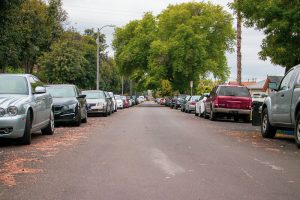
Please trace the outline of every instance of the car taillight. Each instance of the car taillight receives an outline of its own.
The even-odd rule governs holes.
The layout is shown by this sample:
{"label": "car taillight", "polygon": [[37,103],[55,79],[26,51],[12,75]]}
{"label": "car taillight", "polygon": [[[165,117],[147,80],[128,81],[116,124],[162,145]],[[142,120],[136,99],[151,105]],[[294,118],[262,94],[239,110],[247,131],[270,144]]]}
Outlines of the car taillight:
{"label": "car taillight", "polygon": [[193,101],[192,100],[191,105],[196,105],[196,103],[197,102]]}

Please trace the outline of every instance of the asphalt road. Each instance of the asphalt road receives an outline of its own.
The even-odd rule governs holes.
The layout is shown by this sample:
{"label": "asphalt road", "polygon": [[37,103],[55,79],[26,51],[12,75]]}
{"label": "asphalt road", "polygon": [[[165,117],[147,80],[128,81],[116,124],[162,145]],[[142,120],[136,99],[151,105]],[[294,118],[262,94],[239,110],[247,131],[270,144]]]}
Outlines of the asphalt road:
{"label": "asphalt road", "polygon": [[[85,199],[118,200],[208,200],[235,200],[246,199],[253,200],[300,199],[300,151],[293,145],[293,140],[280,136],[272,140],[261,139],[258,129],[250,124],[223,121],[213,122],[168,108],[167,107],[136,107],[120,111],[108,118],[90,119],[89,125],[83,127],[80,131],[68,133],[81,135],[67,145],[53,143],[47,146],[46,150],[38,149],[45,140],[51,140],[51,136],[34,138],[32,147],[22,147],[12,144],[0,146],[0,153],[11,152],[1,158],[8,159],[8,155],[21,155],[26,158],[26,153],[31,152],[30,160],[22,164],[23,170],[30,169],[28,173],[19,173],[11,174],[15,182],[4,181],[2,170],[2,185],[0,185],[0,200],[24,199],[39,200],[81,200]],[[58,133],[59,137],[64,140],[64,131],[73,127],[68,127]],[[6,165],[2,159],[2,166],[0,161],[0,167]],[[56,150],[50,149],[55,144]]]}

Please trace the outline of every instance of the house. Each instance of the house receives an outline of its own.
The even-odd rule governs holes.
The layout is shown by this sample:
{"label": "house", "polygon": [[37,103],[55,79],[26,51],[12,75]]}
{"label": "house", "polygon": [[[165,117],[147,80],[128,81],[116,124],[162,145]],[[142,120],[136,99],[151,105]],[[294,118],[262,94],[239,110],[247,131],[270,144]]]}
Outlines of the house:
{"label": "house", "polygon": [[250,85],[246,87],[250,90],[251,96],[254,93],[263,93],[268,94],[272,91],[269,90],[269,83],[277,83],[275,84],[279,85],[283,77],[284,76],[267,76],[267,79],[263,80],[251,85]]}

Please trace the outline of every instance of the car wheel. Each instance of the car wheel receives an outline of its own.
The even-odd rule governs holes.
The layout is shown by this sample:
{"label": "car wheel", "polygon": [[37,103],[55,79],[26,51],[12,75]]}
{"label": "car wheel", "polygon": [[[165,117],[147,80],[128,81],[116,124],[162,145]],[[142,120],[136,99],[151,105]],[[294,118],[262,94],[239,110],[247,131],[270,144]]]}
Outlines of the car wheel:
{"label": "car wheel", "polygon": [[30,145],[31,143],[31,130],[32,124],[30,115],[30,111],[28,111],[27,114],[26,118],[26,122],[23,136],[20,139],[19,143],[23,145]]}
{"label": "car wheel", "polygon": [[82,118],[81,120],[81,115],[80,108],[78,108],[77,113],[77,118],[76,116],[77,119],[74,124],[74,125],[79,127],[81,124]]}
{"label": "car wheel", "polygon": [[261,133],[264,138],[274,138],[276,134],[276,130],[277,131],[275,127],[274,127],[270,124],[268,116],[268,112],[266,108],[265,108],[262,113],[262,120],[261,129]]}
{"label": "car wheel", "polygon": [[216,117],[215,112],[214,114],[212,107],[211,110],[209,118],[211,121],[215,121],[216,119]]}
{"label": "car wheel", "polygon": [[88,114],[86,109],[85,112],[85,117],[86,118],[82,119],[82,123],[87,123],[88,118]]}
{"label": "car wheel", "polygon": [[200,115],[196,112],[195,111],[195,116],[199,116]]}
{"label": "car wheel", "polygon": [[203,115],[205,119],[208,119],[209,117],[207,112],[205,108]]}
{"label": "car wheel", "polygon": [[294,136],[295,134],[295,142],[297,147],[300,148],[300,112],[299,112],[296,117],[295,133]]}
{"label": "car wheel", "polygon": [[41,131],[43,135],[53,135],[54,133],[54,117],[53,110],[51,110],[49,122],[46,128],[42,129]]}

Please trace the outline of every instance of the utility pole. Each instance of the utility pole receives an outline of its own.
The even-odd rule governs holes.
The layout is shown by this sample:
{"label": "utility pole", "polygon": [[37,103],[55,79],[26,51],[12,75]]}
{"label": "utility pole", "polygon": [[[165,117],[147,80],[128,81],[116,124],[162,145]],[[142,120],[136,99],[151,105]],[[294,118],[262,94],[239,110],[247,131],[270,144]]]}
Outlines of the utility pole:
{"label": "utility pole", "polygon": [[99,53],[100,43],[99,39],[100,31],[98,27],[98,29],[96,42],[97,46],[97,70],[96,74],[97,72],[96,77],[96,90],[99,90],[99,77],[100,75],[99,72],[100,74],[99,69],[99,59],[100,61],[99,56],[100,56]]}
{"label": "utility pole", "polygon": [[97,36],[96,42],[97,46],[97,67],[96,74],[97,72],[96,77],[96,90],[99,90],[99,86],[100,72],[100,68],[99,70],[100,66],[99,67],[100,59],[100,32],[103,28],[108,27],[116,27],[113,25],[106,25],[104,26],[103,26],[99,29],[98,27]]}
{"label": "utility pole", "polygon": [[122,92],[122,97],[124,94],[124,81],[123,74],[121,78]]}
{"label": "utility pole", "polygon": [[132,96],[132,80],[130,80],[130,96]]}
{"label": "utility pole", "polygon": [[[242,29],[242,17],[238,6],[237,12],[237,82],[240,86],[241,85],[242,79],[242,56],[241,51]],[[234,1],[238,4],[236,5],[239,6],[240,0],[236,0]]]}

